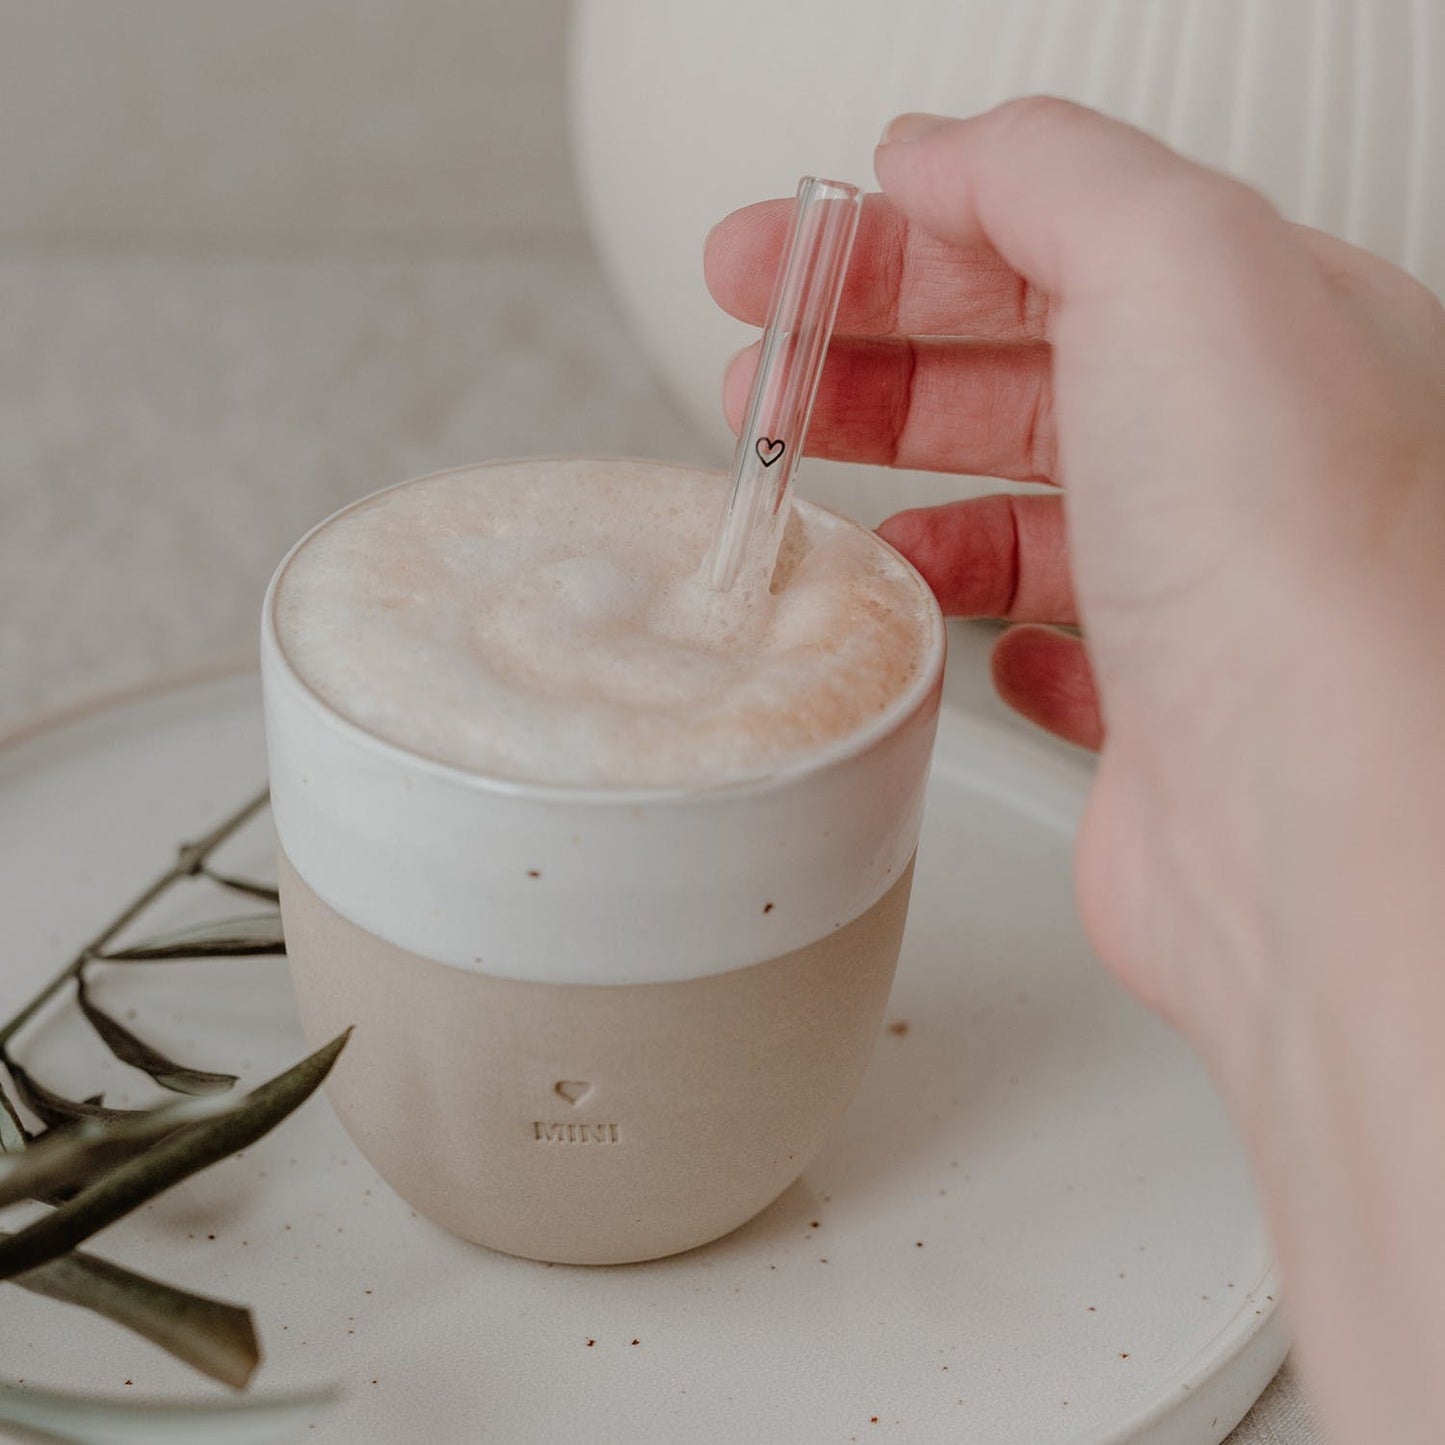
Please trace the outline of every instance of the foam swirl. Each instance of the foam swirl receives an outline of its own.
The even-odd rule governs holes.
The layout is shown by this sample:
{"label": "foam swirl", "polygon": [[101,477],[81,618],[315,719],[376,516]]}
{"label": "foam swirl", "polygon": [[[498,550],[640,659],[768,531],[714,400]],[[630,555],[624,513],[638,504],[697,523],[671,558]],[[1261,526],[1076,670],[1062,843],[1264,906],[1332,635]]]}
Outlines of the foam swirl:
{"label": "foam swirl", "polygon": [[278,584],[274,617],[280,646],[299,677],[341,715],[386,740],[455,767],[529,782],[600,787],[714,786],[765,774],[865,726],[916,680],[929,647],[931,606],[913,570],[861,528],[805,503],[795,508],[772,593],[720,599],[696,579],[724,494],[721,476],[651,463],[568,459],[507,463],[426,477],[369,498],[332,519],[295,553]]}

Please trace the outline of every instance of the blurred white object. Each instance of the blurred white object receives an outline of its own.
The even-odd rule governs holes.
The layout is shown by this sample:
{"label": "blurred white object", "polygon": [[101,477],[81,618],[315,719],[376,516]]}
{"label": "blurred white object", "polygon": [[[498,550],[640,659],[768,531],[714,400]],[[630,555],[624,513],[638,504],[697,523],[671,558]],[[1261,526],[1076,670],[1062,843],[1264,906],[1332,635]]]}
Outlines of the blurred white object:
{"label": "blurred white object", "polygon": [[[887,118],[906,109],[967,115],[1019,94],[1051,91],[1141,124],[1183,151],[1249,179],[1287,213],[1402,263],[1440,293],[1445,287],[1445,15],[1435,0],[945,0],[906,0],[885,6],[842,0],[691,0],[578,0],[573,24],[570,89],[574,140],[585,208],[611,280],[665,383],[717,441],[719,466],[731,445],[719,411],[724,360],[751,334],[716,311],[703,285],[700,254],[707,230],[731,208],[768,196],[787,196],[798,174],[819,173],[871,184],[873,147]],[[873,522],[892,510],[978,490],[977,483],[811,461],[800,474],[800,490]]]}

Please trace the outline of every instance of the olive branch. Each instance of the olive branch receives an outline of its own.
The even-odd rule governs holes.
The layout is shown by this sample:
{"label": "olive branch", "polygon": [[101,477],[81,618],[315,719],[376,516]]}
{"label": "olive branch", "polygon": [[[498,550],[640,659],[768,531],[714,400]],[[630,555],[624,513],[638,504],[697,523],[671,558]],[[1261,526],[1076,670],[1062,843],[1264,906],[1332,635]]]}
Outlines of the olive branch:
{"label": "olive branch", "polygon": [[[256,1141],[282,1121],[317,1089],[344,1047],[350,1030],[246,1095],[232,1094],[238,1076],[177,1062],[120,1022],[95,1002],[87,976],[98,964],[131,966],[191,959],[282,955],[285,949],[276,887],[213,869],[211,855],[269,802],[264,789],[194,842],[180,844],[175,860],[0,1028],[0,1211],[23,1202],[46,1210],[15,1231],[0,1230],[0,1278],[38,1295],[91,1310],[149,1340],[199,1371],[238,1390],[248,1385],[261,1357],[251,1313],[245,1306],[180,1289],[79,1249],[91,1237],[174,1185]],[[75,1100],[48,1086],[16,1058],[15,1040],[46,1006],[67,991],[99,1040],[117,1059],[181,1099],[144,1110],[108,1107],[100,1095]],[[266,1401],[159,1406],[0,1387],[0,1420],[74,1439],[90,1438],[98,1410],[117,1412],[162,1433],[168,1426],[191,1431],[218,1414],[245,1411],[266,1432],[331,1400],[329,1391]],[[171,889],[195,880],[270,906],[114,947],[119,936]]]}

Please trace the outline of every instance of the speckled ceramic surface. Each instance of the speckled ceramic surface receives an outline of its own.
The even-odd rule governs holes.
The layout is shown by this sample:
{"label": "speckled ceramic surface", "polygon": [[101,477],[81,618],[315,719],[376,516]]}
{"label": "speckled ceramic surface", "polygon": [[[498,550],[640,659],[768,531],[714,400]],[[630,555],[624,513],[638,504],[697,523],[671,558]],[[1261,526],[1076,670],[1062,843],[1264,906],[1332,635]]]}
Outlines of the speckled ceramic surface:
{"label": "speckled ceramic surface", "polygon": [[[1284,1353],[1267,1250],[1241,1156],[1207,1081],[1179,1041],[1116,991],[1091,960],[1073,919],[1067,854],[1085,778],[1082,764],[954,705],[945,712],[903,961],[873,1063],[854,1104],[805,1178],[756,1221],[716,1245],[658,1264],[599,1270],[541,1266],[469,1247],[412,1215],[361,1160],[320,1098],[278,1133],[107,1232],[101,1251],[132,1266],[254,1305],[267,1352],[258,1389],[340,1381],[346,1398],[304,1438],[320,1441],[981,1440],[993,1445],[1107,1442],[1191,1445],[1222,1440],[1272,1374]],[[4,998],[19,997],[163,865],[173,843],[227,811],[264,771],[256,680],[242,674],[90,713],[0,748],[0,875],[9,930]],[[114,973],[97,994],[184,1057],[259,1079],[302,1051],[283,964],[249,960]],[[6,1313],[6,1370],[37,1384],[144,1393],[201,1391],[196,1379],[147,1346],[75,1311],[17,1293]],[[58,1087],[134,1102],[143,1095],[70,1018],[33,1034],[24,1055]],[[227,857],[237,868],[264,869],[272,846],[264,823],[238,838]],[[177,920],[201,904],[186,896],[168,910]]]}

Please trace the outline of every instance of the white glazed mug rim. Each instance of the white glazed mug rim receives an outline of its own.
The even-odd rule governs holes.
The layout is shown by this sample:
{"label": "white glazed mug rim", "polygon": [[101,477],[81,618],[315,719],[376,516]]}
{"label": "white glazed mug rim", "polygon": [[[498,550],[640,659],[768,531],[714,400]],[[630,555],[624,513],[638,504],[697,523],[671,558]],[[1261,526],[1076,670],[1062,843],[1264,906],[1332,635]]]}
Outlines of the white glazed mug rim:
{"label": "white glazed mug rim", "polygon": [[520,782],[442,763],[380,737],[345,718],[303,683],[281,649],[275,617],[276,590],[297,548],[291,549],[268,590],[262,624],[261,658],[274,823],[290,863],[320,899],[343,917],[406,952],[473,971],[538,983],[661,983],[726,971],[790,953],[862,915],[903,874],[917,845],[941,692],[946,635],[936,602],[918,577],[926,651],[918,675],[876,719],[838,742],[806,752],[798,762],[726,786],[605,789]]}

